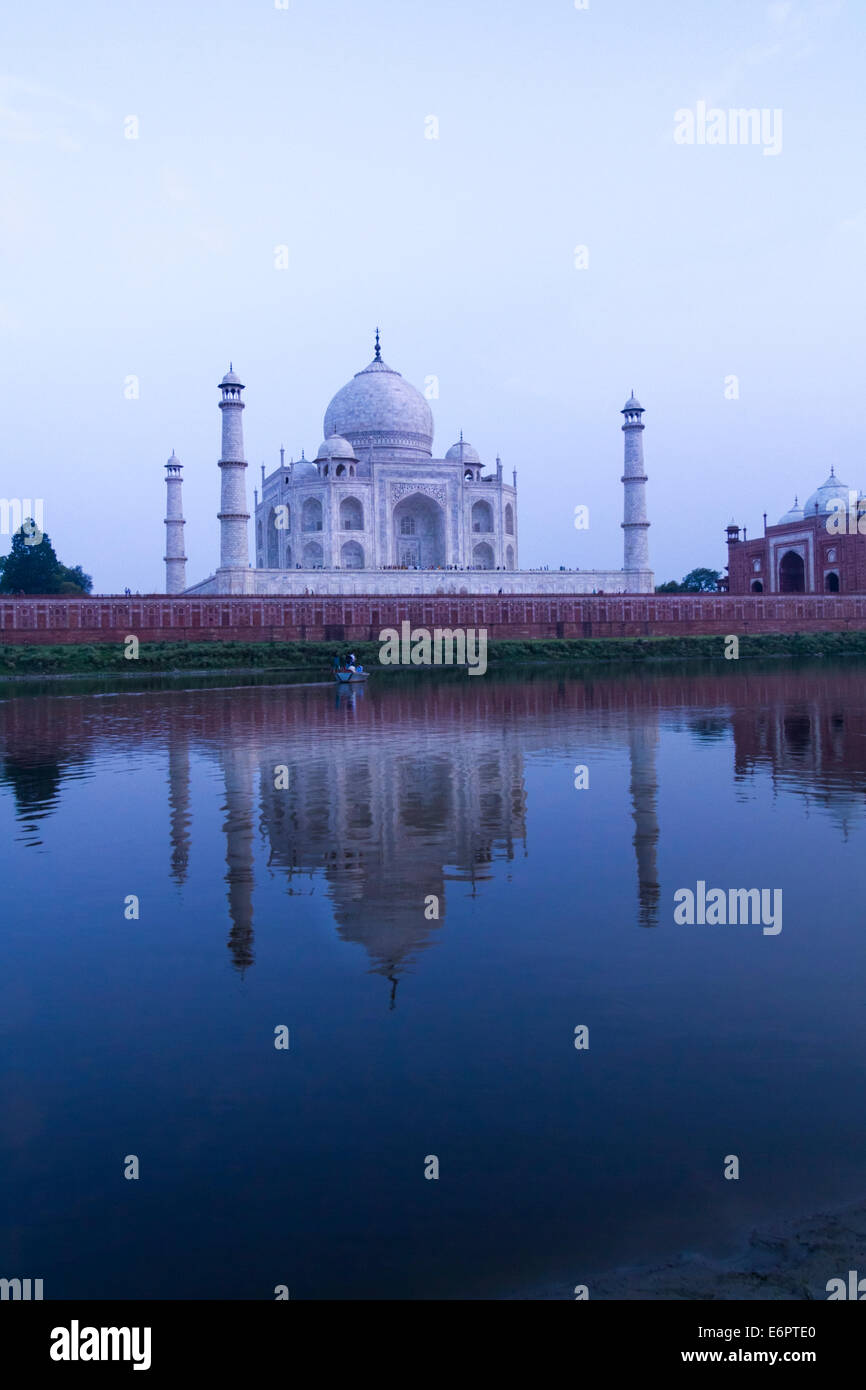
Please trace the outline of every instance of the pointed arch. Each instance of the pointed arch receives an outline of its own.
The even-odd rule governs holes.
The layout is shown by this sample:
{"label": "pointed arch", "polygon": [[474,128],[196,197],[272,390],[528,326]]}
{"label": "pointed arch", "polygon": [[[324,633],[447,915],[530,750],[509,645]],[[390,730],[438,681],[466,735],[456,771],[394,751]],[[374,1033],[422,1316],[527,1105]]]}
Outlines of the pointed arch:
{"label": "pointed arch", "polygon": [[492,533],[494,529],[493,512],[491,505],[485,500],[478,500],[473,504],[471,515],[473,533]]}
{"label": "pointed arch", "polygon": [[805,564],[802,555],[796,551],[790,549],[782,557],[779,568],[779,589],[781,593],[805,593]]}
{"label": "pointed arch", "polygon": [[364,515],[362,503],[356,497],[344,497],[340,504],[340,530],[364,530]]}
{"label": "pointed arch", "polygon": [[396,565],[401,567],[429,569],[444,568],[446,560],[445,523],[444,511],[441,505],[430,496],[420,493],[411,493],[396,504],[392,512],[392,542]]}
{"label": "pointed arch", "polygon": [[321,500],[315,497],[308,497],[304,502],[302,508],[302,531],[307,532],[316,532],[323,530],[323,512]]}
{"label": "pointed arch", "polygon": [[267,526],[267,542],[266,567],[274,569],[279,567],[279,538],[276,525],[277,519],[276,509],[271,507],[268,515]]}
{"label": "pointed arch", "polygon": [[341,567],[347,569],[364,569],[364,552],[362,546],[355,540],[343,542],[341,549]]}

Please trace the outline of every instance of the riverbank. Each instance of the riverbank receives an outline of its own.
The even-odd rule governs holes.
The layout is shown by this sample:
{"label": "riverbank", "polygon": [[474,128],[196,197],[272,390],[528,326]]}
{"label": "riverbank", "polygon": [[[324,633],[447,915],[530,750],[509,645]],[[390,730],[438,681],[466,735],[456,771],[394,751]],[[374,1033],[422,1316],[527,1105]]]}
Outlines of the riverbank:
{"label": "riverbank", "polygon": [[[334,654],[344,652],[347,644],[324,641],[268,642],[215,641],[198,643],[141,643],[136,660],[126,659],[123,644],[0,645],[0,679],[101,674],[134,679],[144,674],[236,674],[269,672],[278,675],[308,673],[315,679],[329,678]],[[636,663],[719,659],[724,657],[726,638],[710,635],[680,637],[489,640],[486,661],[496,667],[532,663]],[[866,655],[866,632],[843,631],[822,633],[745,635],[739,638],[739,659],[790,657]],[[353,643],[354,654],[369,670],[386,673],[408,668],[379,665],[379,642]]]}
{"label": "riverbank", "polygon": [[[725,1261],[687,1255],[654,1265],[613,1270],[587,1283],[591,1300],[728,1301],[780,1301],[827,1300],[827,1281],[840,1277],[847,1285],[849,1269],[866,1274],[866,1200],[838,1210],[780,1223],[752,1232],[743,1251]],[[526,1300],[573,1300],[577,1279],[569,1278],[520,1292],[507,1293],[504,1298]]]}

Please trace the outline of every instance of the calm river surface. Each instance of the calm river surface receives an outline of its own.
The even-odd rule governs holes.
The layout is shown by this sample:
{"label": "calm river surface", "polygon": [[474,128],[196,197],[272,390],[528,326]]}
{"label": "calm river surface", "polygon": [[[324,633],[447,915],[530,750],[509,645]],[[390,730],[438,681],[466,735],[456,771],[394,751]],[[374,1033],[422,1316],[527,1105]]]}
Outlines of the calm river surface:
{"label": "calm river surface", "polygon": [[[610,674],[539,671],[479,678],[378,677],[355,696],[324,687],[243,686],[86,693],[69,682],[44,695],[6,686],[0,692],[0,828],[2,915],[0,1130],[1,1276],[43,1278],[45,1298],[271,1298],[282,1283],[294,1298],[492,1297],[561,1277],[567,1290],[603,1271],[691,1251],[726,1256],[754,1225],[866,1195],[866,838],[866,668],[858,663],[756,666]],[[697,886],[782,889],[783,928],[675,923],[674,892]],[[739,1156],[740,1180],[724,1180],[725,1156]],[[575,1049],[578,1026],[589,1027],[589,1049]],[[290,1030],[288,1050],[274,1047],[280,1025]],[[138,1158],[138,1180],[123,1177],[130,1155]]]}

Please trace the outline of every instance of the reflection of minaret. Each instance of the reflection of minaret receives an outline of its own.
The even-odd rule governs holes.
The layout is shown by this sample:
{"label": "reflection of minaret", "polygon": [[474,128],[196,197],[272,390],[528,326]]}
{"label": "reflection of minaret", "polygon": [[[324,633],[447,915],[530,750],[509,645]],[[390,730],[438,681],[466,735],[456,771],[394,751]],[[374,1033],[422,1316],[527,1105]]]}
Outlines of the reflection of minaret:
{"label": "reflection of minaret", "polygon": [[639,924],[646,927],[658,925],[658,904],[660,895],[657,864],[657,849],[659,834],[657,811],[658,786],[656,764],[658,737],[658,711],[645,707],[631,712],[629,720],[630,792],[635,830],[633,841],[637,858],[639,897]]}
{"label": "reflection of minaret", "polygon": [[242,971],[253,962],[253,907],[254,770],[252,751],[231,741],[225,749],[223,761],[226,799],[225,804],[226,818],[223,828],[226,835],[226,853],[229,915],[232,923],[228,944],[236,967]]}
{"label": "reflection of minaret", "polygon": [[171,876],[179,886],[185,884],[188,864],[190,839],[189,830],[190,773],[189,744],[184,730],[170,733],[168,760],[171,859]]}

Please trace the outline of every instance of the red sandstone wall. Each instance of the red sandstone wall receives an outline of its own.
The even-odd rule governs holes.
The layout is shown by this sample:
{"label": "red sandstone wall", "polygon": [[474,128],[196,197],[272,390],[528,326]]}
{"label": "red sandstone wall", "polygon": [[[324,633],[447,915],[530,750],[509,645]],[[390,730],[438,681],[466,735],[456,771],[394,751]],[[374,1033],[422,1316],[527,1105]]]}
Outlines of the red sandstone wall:
{"label": "red sandstone wall", "polygon": [[489,638],[592,637],[707,634],[782,633],[866,629],[866,595],[729,595],[518,596],[216,597],[193,598],[156,596],[131,597],[0,599],[0,643],[45,644],[119,642],[132,633],[142,641],[268,641],[319,640],[338,642],[377,640],[382,627],[399,627],[403,620],[428,628],[486,628]]}

